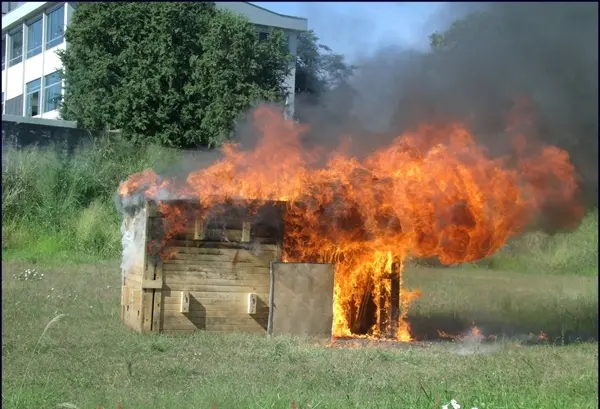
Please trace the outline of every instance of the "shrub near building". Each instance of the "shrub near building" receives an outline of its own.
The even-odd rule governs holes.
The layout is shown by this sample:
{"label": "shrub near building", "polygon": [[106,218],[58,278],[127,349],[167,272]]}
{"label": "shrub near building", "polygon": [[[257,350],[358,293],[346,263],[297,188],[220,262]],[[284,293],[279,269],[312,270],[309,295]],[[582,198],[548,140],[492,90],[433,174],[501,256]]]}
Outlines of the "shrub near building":
{"label": "shrub near building", "polygon": [[64,119],[77,120],[82,126],[92,129],[120,129],[125,137],[137,142],[152,142],[171,147],[217,146],[229,135],[238,116],[258,101],[282,101],[285,97],[284,78],[288,75],[290,57],[283,32],[275,30],[261,42],[255,26],[241,16],[216,8],[214,3],[137,3],[80,3],[66,34],[69,47],[60,55],[64,66],[65,89],[64,102],[61,112]]}

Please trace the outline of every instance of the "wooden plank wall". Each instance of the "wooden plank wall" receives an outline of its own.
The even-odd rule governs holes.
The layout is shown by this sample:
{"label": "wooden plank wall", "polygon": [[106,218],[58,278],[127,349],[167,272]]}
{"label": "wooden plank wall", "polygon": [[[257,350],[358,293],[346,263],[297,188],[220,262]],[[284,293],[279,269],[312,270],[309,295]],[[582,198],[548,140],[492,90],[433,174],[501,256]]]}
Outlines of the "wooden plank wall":
{"label": "wooden plank wall", "polygon": [[[269,265],[272,260],[278,260],[280,248],[276,245],[263,245],[257,250],[219,246],[207,247],[208,243],[200,241],[173,242],[167,252],[174,255],[172,259],[164,260],[162,266],[163,283],[162,292],[160,325],[162,332],[183,332],[201,329],[215,331],[266,332],[268,320],[268,303],[270,280]],[[255,314],[248,314],[248,294],[256,294],[258,303]],[[189,296],[189,312],[181,312],[181,301],[182,293]]]}
{"label": "wooden plank wall", "polygon": [[[142,307],[142,280],[145,267],[145,257],[143,256],[138,258],[139,262],[131,265],[129,269],[125,273],[125,278],[122,286],[121,309],[121,318],[125,326],[139,332],[143,331],[141,319],[143,314]],[[146,239],[146,225],[147,221],[146,214],[146,208],[134,217],[127,217],[126,224],[126,228],[132,231],[143,232],[143,236],[138,239],[145,243]]]}
{"label": "wooden plank wall", "polygon": [[[252,224],[246,210],[238,209],[203,222],[194,221],[193,203],[182,201],[182,210],[192,216],[184,229],[171,238],[159,257],[147,253],[146,247],[138,265],[132,266],[127,273],[122,290],[122,320],[127,327],[139,332],[183,332],[196,330],[262,332],[266,331],[268,319],[268,303],[270,279],[269,263],[281,259],[281,215],[281,208],[269,209]],[[136,229],[144,232],[143,242],[147,244],[164,239],[163,221],[155,203],[149,202],[144,208],[130,223],[144,223]],[[248,300],[250,294],[256,295],[256,313],[248,313]]]}

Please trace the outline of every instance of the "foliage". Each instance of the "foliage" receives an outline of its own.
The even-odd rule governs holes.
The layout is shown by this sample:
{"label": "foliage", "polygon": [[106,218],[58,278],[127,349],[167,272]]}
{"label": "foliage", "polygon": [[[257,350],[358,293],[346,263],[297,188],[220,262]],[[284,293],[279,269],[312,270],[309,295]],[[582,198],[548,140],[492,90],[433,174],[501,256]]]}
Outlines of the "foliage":
{"label": "foliage", "polygon": [[477,33],[481,34],[487,31],[488,33],[498,29],[498,21],[491,13],[485,12],[474,12],[461,19],[454,21],[448,29],[442,33],[436,31],[429,36],[430,45],[434,50],[441,51],[447,51],[453,49],[457,44],[461,40]]}
{"label": "foliage", "polygon": [[240,113],[261,100],[275,101],[285,98],[283,80],[289,71],[289,56],[284,35],[280,30],[274,30],[265,41],[259,41],[257,30],[250,22],[229,12],[217,9],[213,3],[80,3],[65,34],[70,47],[60,55],[64,66],[65,96],[61,112],[63,118],[77,121],[88,129],[119,129],[128,138],[136,142],[150,142],[173,147],[217,146],[231,133],[235,119]]}
{"label": "foliage", "polygon": [[113,199],[118,184],[130,174],[148,168],[168,167],[180,159],[173,151],[150,145],[140,148],[126,141],[116,141],[103,138],[69,155],[58,147],[40,148],[30,148],[19,150],[7,149],[4,153],[2,175],[2,227],[4,256],[15,252],[28,259],[56,258],[66,254],[72,259],[77,255],[99,258],[117,258],[120,251],[120,230],[121,216],[116,210]]}
{"label": "foliage", "polygon": [[300,34],[298,38],[296,72],[296,93],[300,95],[304,94],[312,96],[315,98],[321,97],[322,93],[335,87],[345,82],[352,76],[354,71],[357,67],[346,62],[345,57],[340,54],[336,54],[327,46],[320,43],[318,37],[313,30],[309,30]]}

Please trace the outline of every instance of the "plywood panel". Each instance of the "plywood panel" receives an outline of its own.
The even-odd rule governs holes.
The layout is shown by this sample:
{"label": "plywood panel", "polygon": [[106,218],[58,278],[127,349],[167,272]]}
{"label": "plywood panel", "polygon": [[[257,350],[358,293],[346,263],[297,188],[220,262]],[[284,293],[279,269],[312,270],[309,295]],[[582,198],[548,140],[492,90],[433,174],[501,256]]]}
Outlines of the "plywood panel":
{"label": "plywood panel", "polygon": [[332,334],[333,314],[334,266],[330,264],[292,263],[273,263],[274,285],[273,292],[272,335],[279,335],[286,334],[303,337],[330,338]]}

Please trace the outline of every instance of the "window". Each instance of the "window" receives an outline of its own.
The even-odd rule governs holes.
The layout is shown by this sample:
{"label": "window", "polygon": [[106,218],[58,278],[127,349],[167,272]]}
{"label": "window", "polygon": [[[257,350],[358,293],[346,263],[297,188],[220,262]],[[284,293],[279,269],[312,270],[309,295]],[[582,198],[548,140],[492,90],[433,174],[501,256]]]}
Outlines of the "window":
{"label": "window", "polygon": [[60,74],[61,73],[57,71],[44,77],[44,112],[49,112],[58,109],[58,106],[61,101],[62,97],[62,79]]}
{"label": "window", "polygon": [[15,115],[22,116],[23,110],[23,95],[20,95],[16,97],[8,100],[7,99],[5,106],[5,111],[4,113],[8,115]]}
{"label": "window", "polygon": [[35,116],[41,113],[40,110],[40,103],[41,83],[41,79],[37,79],[26,84],[26,107],[25,116]]}
{"label": "window", "polygon": [[46,38],[46,49],[52,48],[62,43],[64,34],[64,6],[61,7],[51,12],[47,15]]}
{"label": "window", "polygon": [[27,50],[26,58],[30,58],[41,53],[42,51],[42,39],[43,21],[41,17],[34,22],[33,22],[28,25]]}
{"label": "window", "polygon": [[23,41],[23,32],[22,28],[16,31],[9,35],[10,40],[9,59],[9,67],[16,65],[22,61]]}
{"label": "window", "polygon": [[259,41],[263,41],[267,40],[268,36],[268,33],[266,32],[259,32]]}
{"label": "window", "polygon": [[6,49],[6,37],[4,34],[2,37],[2,70],[6,69],[5,68]]}
{"label": "window", "polygon": [[8,2],[8,12],[12,11],[24,4],[26,2]]}
{"label": "window", "polygon": [[2,98],[1,96],[2,100],[2,115],[4,112],[4,94],[2,91]]}

